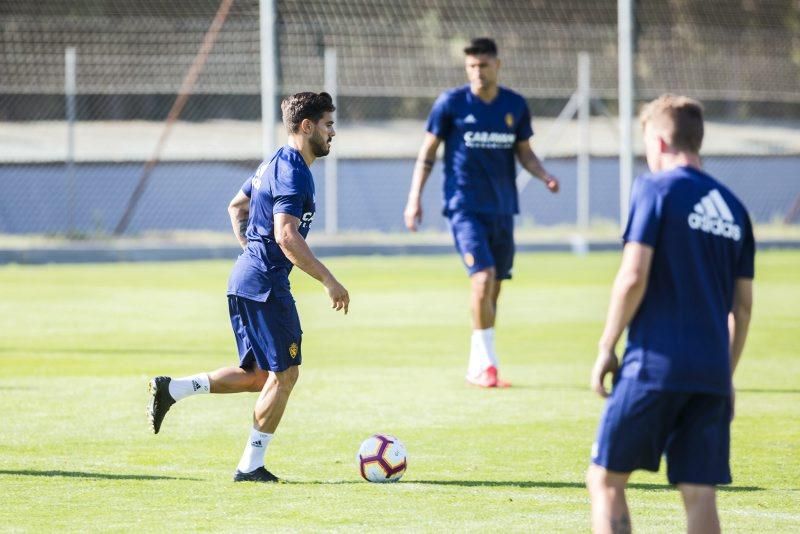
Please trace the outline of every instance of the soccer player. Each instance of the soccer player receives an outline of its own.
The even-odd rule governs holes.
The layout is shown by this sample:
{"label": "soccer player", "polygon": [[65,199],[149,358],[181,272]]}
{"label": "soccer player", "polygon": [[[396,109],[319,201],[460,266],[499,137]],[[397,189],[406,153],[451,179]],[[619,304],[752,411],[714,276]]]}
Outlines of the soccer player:
{"label": "soccer player", "polygon": [[457,250],[470,276],[472,327],[471,349],[466,378],[468,383],[482,387],[502,387],[511,385],[499,378],[494,333],[498,299],[502,281],[511,278],[514,253],[513,216],[518,213],[518,197],[515,180],[515,156],[526,170],[543,181],[550,192],[557,193],[559,181],[546,171],[532,149],[529,140],[533,135],[529,110],[522,96],[498,84],[498,72],[501,64],[494,40],[477,37],[464,49],[466,72],[469,84],[443,92],[435,102],[427,122],[427,131],[416,162],[404,215],[406,228],[415,232],[422,220],[421,195],[434,164],[438,147],[444,141],[445,180],[443,213],[448,219]]}
{"label": "soccer player", "polygon": [[239,365],[177,379],[164,376],[154,378],[149,382],[150,399],[148,410],[153,432],[158,433],[164,417],[174,403],[191,395],[206,393],[260,392],[253,414],[253,424],[243,453],[234,475],[234,481],[273,482],[279,480],[263,466],[265,451],[275,432],[297,379],[302,357],[301,349],[302,333],[294,299],[290,291],[289,274],[295,265],[322,283],[326,290],[333,309],[348,313],[349,293],[314,255],[305,241],[315,214],[315,187],[310,167],[316,158],[328,155],[334,132],[332,113],[335,109],[330,94],[303,92],[287,97],[282,103],[282,119],[288,131],[288,143],[277,151],[268,162],[263,162],[231,201],[228,208],[234,232],[244,250],[237,260],[228,281],[228,308],[239,354]]}
{"label": "soccer player", "polygon": [[[687,515],[689,533],[719,533],[715,486],[732,482],[729,464],[730,424],[733,414],[732,375],[741,356],[750,323],[755,246],[751,223],[745,207],[728,189],[701,169],[700,149],[704,131],[702,105],[683,96],[664,95],[644,106],[641,114],[647,162],[652,174],[641,175],[634,183],[621,263],[613,286],[605,327],[599,342],[599,352],[591,376],[591,386],[601,397],[608,397],[593,449],[587,480],[592,506],[592,522],[595,533],[630,532],[631,526],[624,490],[633,469],[658,470],[662,453],[666,455],[668,481],[679,488]],[[619,366],[615,348],[624,328],[629,327],[624,358]],[[609,396],[603,379],[613,374],[613,391]]]}

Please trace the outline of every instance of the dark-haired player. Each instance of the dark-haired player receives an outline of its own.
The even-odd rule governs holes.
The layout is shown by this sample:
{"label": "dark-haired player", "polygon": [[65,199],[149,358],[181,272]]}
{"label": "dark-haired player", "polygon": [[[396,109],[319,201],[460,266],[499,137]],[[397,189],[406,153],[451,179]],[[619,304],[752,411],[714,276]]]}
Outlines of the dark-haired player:
{"label": "dark-haired player", "polygon": [[421,195],[434,163],[438,146],[444,141],[444,215],[448,218],[457,249],[471,279],[472,334],[470,356],[466,378],[469,383],[482,387],[502,387],[510,385],[498,378],[498,359],[495,351],[494,330],[498,299],[502,281],[511,278],[514,253],[513,216],[518,213],[515,157],[526,170],[544,182],[549,191],[556,193],[560,183],[545,170],[532,150],[529,140],[533,135],[529,110],[522,96],[498,84],[499,61],[494,40],[478,37],[465,48],[465,66],[469,84],[443,92],[434,104],[427,123],[427,132],[416,163],[404,216],[407,229],[415,231],[422,220]]}
{"label": "dark-haired player", "polygon": [[[662,454],[666,456],[668,480],[680,490],[686,511],[688,533],[714,533],[720,530],[715,497],[715,485],[730,483],[730,425],[733,407],[732,376],[743,350],[750,322],[754,268],[754,239],[750,219],[743,204],[723,185],[702,170],[699,153],[704,133],[702,107],[694,99],[666,94],[646,105],[641,115],[649,174],[639,177],[634,184],[621,265],[613,286],[609,310],[591,380],[594,391],[608,398],[603,378],[612,373],[615,381],[601,420],[587,478],[591,498],[593,531],[600,533],[630,532],[631,524],[624,491],[631,472],[637,469],[658,470]],[[624,328],[629,327],[624,357],[620,368],[615,348]]]}
{"label": "dark-haired player", "polygon": [[278,479],[264,467],[264,453],[280,421],[292,390],[298,378],[298,367],[301,363],[302,332],[288,277],[294,264],[322,283],[335,310],[348,311],[349,293],[313,254],[305,240],[315,213],[315,189],[310,167],[315,159],[328,155],[334,132],[332,113],[336,110],[328,93],[301,92],[286,98],[281,104],[283,121],[288,131],[288,141],[246,181],[228,207],[234,232],[244,250],[236,262],[228,282],[228,305],[239,354],[239,365],[178,379],[162,376],[153,379],[148,383],[151,396],[148,412],[154,433],[158,433],[165,414],[174,403],[188,396],[201,393],[260,392],[246,446],[234,476],[234,481],[272,482]]}

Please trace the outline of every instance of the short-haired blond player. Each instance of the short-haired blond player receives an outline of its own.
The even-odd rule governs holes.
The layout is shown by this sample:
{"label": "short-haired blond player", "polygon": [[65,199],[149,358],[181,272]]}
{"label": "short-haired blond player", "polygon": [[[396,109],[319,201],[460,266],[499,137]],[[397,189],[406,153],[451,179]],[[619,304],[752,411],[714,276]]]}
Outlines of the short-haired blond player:
{"label": "short-haired blond player", "polygon": [[[647,161],[651,173],[638,177],[633,186],[622,261],[613,286],[605,327],[599,342],[599,353],[591,375],[591,386],[601,397],[608,397],[593,448],[587,482],[591,497],[593,530],[599,533],[631,531],[631,523],[624,490],[631,472],[639,468],[657,472],[662,454],[666,457],[668,481],[680,489],[687,516],[688,533],[719,532],[715,485],[731,483],[729,460],[733,395],[732,376],[743,350],[750,320],[755,247],[751,223],[744,206],[729,189],[703,171],[699,154],[704,132],[702,106],[696,101],[683,96],[664,95],[646,105],[641,114]],[[618,362],[615,346],[627,326],[629,332],[622,362]],[[604,384],[604,377],[613,374],[613,390],[609,396]]]}

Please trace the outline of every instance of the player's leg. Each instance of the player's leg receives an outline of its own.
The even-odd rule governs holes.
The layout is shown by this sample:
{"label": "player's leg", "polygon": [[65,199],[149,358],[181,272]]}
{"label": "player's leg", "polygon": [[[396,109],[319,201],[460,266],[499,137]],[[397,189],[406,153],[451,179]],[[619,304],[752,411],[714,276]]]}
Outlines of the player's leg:
{"label": "player's leg", "polygon": [[206,372],[180,378],[161,376],[151,379],[148,385],[150,397],[147,408],[147,412],[153,433],[158,433],[165,416],[173,404],[187,397],[199,394],[220,393],[257,392],[261,390],[267,377],[267,372],[256,365],[239,308],[237,297],[228,297],[231,324],[234,332],[241,365],[237,367],[224,367],[208,373]]}
{"label": "player's leg", "polygon": [[502,283],[502,279],[496,279],[493,287],[492,304],[494,312],[493,317],[494,319],[492,328],[490,330],[490,348],[485,352],[488,356],[490,365],[486,372],[489,378],[489,381],[494,383],[495,387],[504,388],[511,387],[511,382],[501,379],[499,371],[500,365],[495,344],[495,328],[497,320],[498,301]]}
{"label": "player's leg", "polygon": [[299,375],[299,366],[302,362],[301,345],[302,332],[293,298],[289,295],[282,297],[270,297],[266,303],[247,302],[243,304],[247,333],[252,345],[252,352],[259,368],[271,369],[254,408],[253,422],[246,445],[234,475],[234,481],[247,481],[270,482],[278,479],[264,467],[265,452],[277,428]]}
{"label": "player's leg", "polygon": [[499,215],[497,216],[486,216],[486,226],[489,230],[488,235],[488,241],[491,253],[495,266],[495,279],[491,296],[492,318],[491,330],[492,334],[492,347],[489,353],[491,366],[489,370],[496,383],[496,387],[509,387],[511,383],[501,379],[499,375],[500,363],[494,344],[494,335],[497,319],[499,297],[503,281],[511,278],[515,248],[513,236],[513,215]]}
{"label": "player's leg", "polygon": [[169,385],[169,391],[174,400],[178,401],[192,395],[205,393],[222,394],[248,392],[257,392],[261,390],[267,378],[267,372],[252,365],[246,368],[238,366],[223,367],[210,372],[181,378],[171,378]]}
{"label": "player's leg", "polygon": [[489,268],[472,275],[471,305],[473,317],[473,331],[471,342],[470,360],[466,377],[468,383],[481,387],[508,387],[512,384],[499,378],[499,363],[496,351],[495,338],[496,307],[499,294],[501,281],[497,279],[495,268]]}
{"label": "player's leg", "polygon": [[489,267],[476,272],[470,276],[471,292],[470,302],[473,326],[473,330],[483,330],[493,328],[495,321],[495,313],[496,273],[494,267]]}
{"label": "player's leg", "polygon": [[208,373],[202,373],[181,378],[173,378],[166,376],[152,378],[148,385],[150,396],[147,411],[153,432],[157,434],[165,416],[173,404],[187,397],[199,394],[209,393],[220,394],[226,393],[257,392],[261,390],[267,378],[267,372],[256,367],[252,366],[246,369],[239,367],[224,367]]}
{"label": "player's leg", "polygon": [[268,378],[256,403],[253,415],[253,426],[234,475],[234,481],[247,481],[270,482],[279,480],[273,474],[266,470],[263,462],[267,447],[274,435],[281,420],[290,396],[299,375],[299,366],[291,366],[286,371],[270,373]]}
{"label": "player's leg", "polygon": [[687,530],[691,533],[720,532],[720,527],[716,504],[716,485],[731,483],[731,476],[729,463],[730,449],[730,424],[732,407],[730,397],[723,395],[694,394],[679,413],[675,428],[666,448],[669,481],[680,489],[687,514]]}
{"label": "player's leg", "polygon": [[165,415],[176,402],[190,396],[198,394],[208,394],[211,390],[209,377],[208,373],[200,373],[195,375],[174,379],[168,376],[159,376],[150,380],[148,384],[149,400],[147,408],[147,412],[153,433],[158,434]]}
{"label": "player's leg", "polygon": [[470,348],[470,357],[467,372],[466,379],[470,384],[481,387],[498,387],[497,368],[497,358],[495,346],[495,332],[494,328],[495,316],[496,273],[493,266],[473,273],[470,277],[471,286],[470,305],[472,316],[472,332]]}
{"label": "player's leg", "polygon": [[685,400],[685,395],[649,389],[643,386],[634,378],[618,378],[606,403],[597,434],[597,438],[592,448],[591,463],[587,476],[587,485],[591,497],[593,529],[597,532],[629,532],[631,524],[624,491],[630,473],[637,469],[658,470],[662,453],[669,438],[677,414]]}
{"label": "player's leg", "polygon": [[688,484],[679,484],[678,487],[682,496],[687,516],[687,534],[715,534],[720,532],[720,526],[716,503],[716,490],[715,486]]}
{"label": "player's leg", "polygon": [[292,391],[299,376],[299,366],[291,366],[286,371],[270,373],[258,399],[254,411],[254,426],[261,432],[273,434],[277,428],[280,422]]}
{"label": "player's leg", "polygon": [[245,308],[250,301],[254,307],[256,302],[235,296],[228,296],[229,312],[232,330],[233,330],[239,356],[239,367],[225,367],[209,373],[211,393],[259,392],[267,379],[267,369],[258,366],[248,333],[249,320]]}
{"label": "player's leg", "polygon": [[246,392],[257,392],[261,391],[268,377],[268,372],[259,368],[255,365],[246,369],[239,367],[224,367],[208,373],[210,384],[210,393],[215,394],[220,394]]}
{"label": "player's leg", "polygon": [[589,468],[587,475],[587,486],[590,492],[592,520],[592,529],[596,534],[603,533],[631,533],[630,515],[625,496],[625,487],[630,476],[630,472],[626,473],[613,472],[593,463]]}
{"label": "player's leg", "polygon": [[473,328],[470,345],[470,355],[466,378],[469,383],[482,387],[493,387],[497,386],[496,373],[489,372],[494,354],[494,303],[493,299],[496,274],[493,258],[489,246],[486,222],[479,214],[458,211],[449,214],[449,221],[456,248],[470,277],[470,308]]}
{"label": "player's leg", "polygon": [[496,280],[493,286],[492,299],[492,305],[494,312],[493,317],[493,321],[492,326],[496,326],[497,317],[498,303],[502,285],[502,280]]}

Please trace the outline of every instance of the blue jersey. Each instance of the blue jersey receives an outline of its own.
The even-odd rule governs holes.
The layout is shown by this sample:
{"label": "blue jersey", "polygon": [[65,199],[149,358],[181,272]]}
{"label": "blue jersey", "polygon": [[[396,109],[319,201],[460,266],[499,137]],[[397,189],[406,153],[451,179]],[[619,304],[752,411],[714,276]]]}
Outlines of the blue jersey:
{"label": "blue jersey", "polygon": [[510,215],[519,213],[516,185],[515,144],[520,141],[526,141],[533,135],[529,110],[523,96],[501,86],[495,99],[488,104],[472,93],[468,85],[442,93],[434,104],[427,123],[427,131],[445,141],[445,153],[444,212],[465,211],[480,213]]}
{"label": "blue jersey", "polygon": [[751,222],[744,206],[727,188],[705,173],[690,167],[680,167],[673,170],[637,178],[632,190],[630,215],[624,237],[625,242],[639,242],[653,247],[654,251],[648,285],[642,302],[630,324],[621,375],[639,380],[657,389],[729,395],[731,382],[728,315],[732,308],[736,278],[752,278],[754,274],[754,240]]}
{"label": "blue jersey", "polygon": [[274,234],[274,214],[285,213],[300,219],[299,233],[306,238],[315,213],[315,193],[313,177],[300,152],[290,146],[283,146],[273,156],[269,162],[263,162],[254,174],[242,185],[242,192],[250,198],[248,226],[246,232],[247,246],[239,257],[229,278],[228,295],[235,295],[258,301],[266,301],[271,292],[278,295],[289,293],[288,275],[293,265],[276,242]]}

